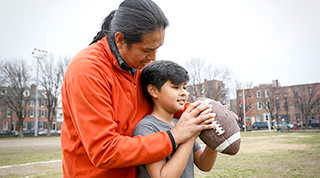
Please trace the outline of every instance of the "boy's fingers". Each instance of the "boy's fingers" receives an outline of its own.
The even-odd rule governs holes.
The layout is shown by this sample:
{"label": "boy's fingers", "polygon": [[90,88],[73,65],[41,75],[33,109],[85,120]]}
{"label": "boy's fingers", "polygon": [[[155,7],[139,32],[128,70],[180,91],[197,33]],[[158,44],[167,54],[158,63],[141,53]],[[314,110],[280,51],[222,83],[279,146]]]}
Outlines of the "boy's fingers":
{"label": "boy's fingers", "polygon": [[236,121],[240,120],[239,119],[237,115],[233,112],[231,110],[231,112],[233,115]]}

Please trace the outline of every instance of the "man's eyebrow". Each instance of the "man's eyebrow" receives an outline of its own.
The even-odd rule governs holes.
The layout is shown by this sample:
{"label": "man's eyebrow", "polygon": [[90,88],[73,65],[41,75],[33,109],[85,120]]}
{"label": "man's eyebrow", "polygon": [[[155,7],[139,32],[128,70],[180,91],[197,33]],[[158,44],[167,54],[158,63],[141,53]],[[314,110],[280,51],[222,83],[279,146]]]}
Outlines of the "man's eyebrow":
{"label": "man's eyebrow", "polygon": [[145,47],[145,49],[152,51],[152,50],[156,50],[158,48],[155,48]]}

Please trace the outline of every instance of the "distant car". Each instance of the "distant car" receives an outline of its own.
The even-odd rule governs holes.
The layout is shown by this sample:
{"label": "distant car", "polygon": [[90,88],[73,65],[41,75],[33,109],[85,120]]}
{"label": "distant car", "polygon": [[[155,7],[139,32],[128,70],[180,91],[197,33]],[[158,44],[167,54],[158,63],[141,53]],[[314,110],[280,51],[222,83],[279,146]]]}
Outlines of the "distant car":
{"label": "distant car", "polygon": [[289,127],[291,129],[295,128],[294,127],[294,122],[293,121],[289,121],[289,123],[287,123],[287,127]]}
{"label": "distant car", "polygon": [[56,132],[59,136],[61,134],[61,130],[57,130]]}
{"label": "distant car", "polygon": [[35,133],[31,130],[23,130],[23,134],[26,135],[31,135]]}
{"label": "distant car", "polygon": [[244,128],[248,129],[248,126],[243,125],[239,123],[238,124],[239,128],[242,130],[246,129]]}
{"label": "distant car", "polygon": [[6,130],[0,130],[0,135],[10,135],[10,131]]}
{"label": "distant car", "polygon": [[[290,129],[294,129],[294,122],[292,121],[284,122],[284,123],[283,125],[282,121],[278,121],[277,123],[277,127],[281,127],[283,129],[288,129],[289,128]],[[286,128],[284,128],[285,126]]]}
{"label": "distant car", "polygon": [[[46,128],[45,130],[38,132],[38,135],[47,135],[48,131]],[[50,131],[51,135],[55,135],[58,133],[54,130],[52,130]]]}
{"label": "distant car", "polygon": [[311,128],[319,127],[319,120],[317,119],[313,119],[309,120],[309,122],[308,127]]}
{"label": "distant car", "polygon": [[268,128],[268,123],[266,122],[254,122],[252,126],[253,129],[259,129]]}
{"label": "distant car", "polygon": [[15,136],[20,134],[18,131],[14,130],[12,130],[11,133],[12,135],[16,135]]}

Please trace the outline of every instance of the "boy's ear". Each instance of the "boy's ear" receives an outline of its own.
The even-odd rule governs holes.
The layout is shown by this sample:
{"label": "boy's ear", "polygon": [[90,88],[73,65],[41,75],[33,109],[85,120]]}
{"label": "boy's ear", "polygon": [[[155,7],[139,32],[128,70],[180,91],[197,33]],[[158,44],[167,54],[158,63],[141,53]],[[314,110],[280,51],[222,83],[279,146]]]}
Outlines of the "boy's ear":
{"label": "boy's ear", "polygon": [[154,85],[150,84],[151,85],[148,85],[147,89],[149,93],[151,96],[151,97],[156,98],[158,97],[157,93],[158,95],[158,90]]}

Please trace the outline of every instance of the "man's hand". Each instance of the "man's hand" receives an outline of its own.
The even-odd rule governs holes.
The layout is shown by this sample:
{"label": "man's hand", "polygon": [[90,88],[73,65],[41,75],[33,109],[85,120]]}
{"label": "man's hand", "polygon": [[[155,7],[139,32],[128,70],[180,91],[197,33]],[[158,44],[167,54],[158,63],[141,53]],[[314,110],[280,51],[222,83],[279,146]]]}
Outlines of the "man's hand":
{"label": "man's hand", "polygon": [[171,132],[175,140],[176,144],[184,143],[185,142],[189,140],[189,139],[203,130],[212,129],[215,127],[213,124],[209,124],[214,121],[215,114],[211,113],[211,109],[210,105],[201,101],[197,101],[195,102],[190,104],[188,108],[184,111],[175,127],[171,130]]}

